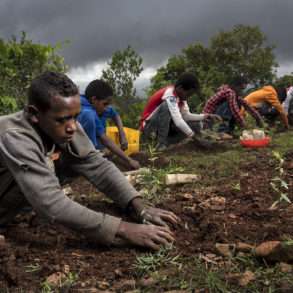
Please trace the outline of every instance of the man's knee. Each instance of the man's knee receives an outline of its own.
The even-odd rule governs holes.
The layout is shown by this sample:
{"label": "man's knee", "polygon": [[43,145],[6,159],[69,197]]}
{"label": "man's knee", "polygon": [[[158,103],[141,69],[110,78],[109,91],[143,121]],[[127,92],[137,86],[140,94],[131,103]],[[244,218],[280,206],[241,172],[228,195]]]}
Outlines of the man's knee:
{"label": "man's knee", "polygon": [[29,205],[25,197],[16,184],[10,188],[1,198],[0,203],[0,226],[3,226],[10,222],[18,213],[23,207]]}

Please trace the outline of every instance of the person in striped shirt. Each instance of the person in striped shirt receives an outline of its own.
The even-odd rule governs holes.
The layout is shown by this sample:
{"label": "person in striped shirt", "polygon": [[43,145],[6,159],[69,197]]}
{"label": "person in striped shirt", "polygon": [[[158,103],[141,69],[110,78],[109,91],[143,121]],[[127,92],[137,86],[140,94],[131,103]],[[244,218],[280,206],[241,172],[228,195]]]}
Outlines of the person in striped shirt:
{"label": "person in striped shirt", "polygon": [[221,133],[230,134],[230,136],[233,132],[236,124],[243,128],[246,126],[244,118],[241,112],[241,106],[254,117],[258,126],[262,126],[262,119],[258,112],[249,105],[240,95],[241,91],[245,88],[247,84],[245,80],[241,77],[236,77],[231,81],[229,85],[226,84],[219,87],[215,95],[208,99],[203,109],[203,113],[207,114],[211,114],[213,113],[219,115],[223,121],[219,127],[218,131]]}

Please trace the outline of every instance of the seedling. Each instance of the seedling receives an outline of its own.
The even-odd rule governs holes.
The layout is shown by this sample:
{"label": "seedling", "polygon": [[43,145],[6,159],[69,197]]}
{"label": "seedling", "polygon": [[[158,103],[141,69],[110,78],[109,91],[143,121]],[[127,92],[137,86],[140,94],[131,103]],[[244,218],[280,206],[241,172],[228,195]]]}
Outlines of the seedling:
{"label": "seedling", "polygon": [[184,171],[185,170],[181,167],[171,165],[167,168],[163,169],[158,169],[152,168],[149,173],[149,171],[147,172],[143,172],[141,175],[140,181],[141,187],[146,190],[145,191],[143,195],[146,199],[154,203],[158,203],[160,201],[160,197],[159,194],[162,190],[164,186],[166,174],[169,174],[176,173]]}
{"label": "seedling", "polygon": [[152,167],[154,167],[154,163],[158,158],[158,154],[159,156],[160,152],[156,150],[155,146],[152,144],[148,144],[148,153],[149,157],[148,160],[152,163]]}
{"label": "seedling", "polygon": [[284,175],[284,170],[283,166],[284,160],[279,152],[275,151],[272,152],[274,158],[277,160],[278,164],[276,168],[279,174],[271,180],[270,184],[273,190],[279,195],[279,199],[274,202],[271,207],[271,209],[274,209],[277,205],[283,201],[284,201],[290,204],[292,203],[290,199],[288,197],[288,186],[287,182],[283,179]]}
{"label": "seedling", "polygon": [[232,186],[233,189],[237,191],[241,191],[241,187],[239,182],[235,184]]}
{"label": "seedling", "polygon": [[41,268],[42,267],[38,264],[31,264],[26,266],[25,267],[25,272],[28,273],[32,273],[40,270]]}
{"label": "seedling", "polygon": [[53,293],[54,291],[53,287],[46,281],[45,281],[41,283],[41,293]]}
{"label": "seedling", "polygon": [[78,274],[74,272],[68,272],[65,276],[60,279],[60,283],[59,281],[58,284],[50,284],[46,279],[45,281],[41,283],[41,293],[51,293],[56,292],[56,289],[60,289],[57,292],[61,291],[65,289],[67,290],[66,292],[75,284],[78,279]]}
{"label": "seedling", "polygon": [[171,253],[173,246],[168,247],[160,249],[159,251],[153,254],[152,253],[148,253],[137,257],[134,266],[138,276],[142,276],[156,271],[163,266],[167,266],[174,265],[179,267],[182,265],[179,261],[179,259],[180,255],[173,256]]}

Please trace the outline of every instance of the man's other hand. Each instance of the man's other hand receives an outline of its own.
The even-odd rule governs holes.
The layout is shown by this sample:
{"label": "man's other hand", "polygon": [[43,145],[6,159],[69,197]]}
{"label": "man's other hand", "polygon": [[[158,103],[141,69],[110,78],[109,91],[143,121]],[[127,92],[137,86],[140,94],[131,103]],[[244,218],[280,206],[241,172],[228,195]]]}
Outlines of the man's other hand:
{"label": "man's other hand", "polygon": [[140,168],[140,166],[139,162],[130,158],[129,157],[128,163],[130,167],[132,170],[136,170]]}
{"label": "man's other hand", "polygon": [[216,114],[206,114],[206,117],[204,118],[209,119],[216,121],[220,121],[219,122],[223,120],[222,117]]}
{"label": "man's other hand", "polygon": [[176,225],[179,223],[180,219],[172,212],[165,210],[157,208],[151,207],[146,207],[141,211],[140,216],[141,219],[144,224],[153,224],[161,226],[168,226],[168,222],[170,224]]}
{"label": "man's other hand", "polygon": [[[129,243],[130,244],[148,248],[155,250],[159,250],[162,246],[165,247],[172,244],[175,240],[173,234],[168,227],[152,225],[138,224],[130,223],[122,221],[119,227],[116,237],[119,244],[119,238],[122,238],[123,242]],[[115,245],[115,239],[114,242]]]}

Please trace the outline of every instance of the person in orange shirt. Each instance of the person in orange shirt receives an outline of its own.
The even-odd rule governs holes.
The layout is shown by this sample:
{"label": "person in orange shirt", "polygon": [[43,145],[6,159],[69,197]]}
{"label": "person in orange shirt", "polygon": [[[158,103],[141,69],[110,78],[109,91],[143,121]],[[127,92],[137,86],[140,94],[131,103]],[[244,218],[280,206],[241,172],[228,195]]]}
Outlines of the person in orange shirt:
{"label": "person in orange shirt", "polygon": [[281,120],[286,128],[288,128],[288,117],[281,104],[282,100],[286,97],[286,89],[284,89],[280,88],[276,89],[272,86],[268,85],[270,86],[265,86],[258,90],[254,91],[245,97],[244,100],[251,106],[257,109],[262,115],[266,116],[266,113],[262,113],[262,109],[267,106],[272,107],[273,107],[279,116],[280,116]]}

